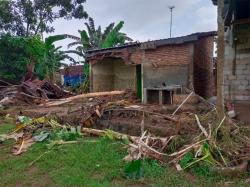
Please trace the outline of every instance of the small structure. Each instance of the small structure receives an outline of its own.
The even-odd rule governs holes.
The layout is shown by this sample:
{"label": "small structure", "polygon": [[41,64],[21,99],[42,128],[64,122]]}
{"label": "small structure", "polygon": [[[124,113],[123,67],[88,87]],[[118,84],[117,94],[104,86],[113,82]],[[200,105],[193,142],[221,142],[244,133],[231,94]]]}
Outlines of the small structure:
{"label": "small structure", "polygon": [[117,47],[104,49],[91,50],[87,52],[87,62],[91,65],[90,84],[90,88],[92,92],[118,90],[131,89],[137,92],[138,96],[142,98],[144,102],[149,102],[154,103],[160,101],[161,104],[167,103],[171,103],[171,94],[178,91],[183,87],[194,89],[196,93],[202,96],[209,97],[213,95],[214,84],[213,77],[213,54],[214,38],[215,32],[206,32],[202,33],[197,33],[186,36],[152,41],[141,43],[132,43]]}
{"label": "small structure", "polygon": [[[231,101],[235,102],[242,101],[250,101],[250,0],[236,0],[232,1],[228,0],[225,0],[225,8],[224,12],[225,24],[225,51],[224,74],[224,91],[225,99]],[[212,0],[215,5],[217,5],[217,0]]]}
{"label": "small structure", "polygon": [[77,65],[75,66],[70,66],[65,68],[60,71],[62,78],[62,85],[66,87],[74,87],[78,86],[82,83],[84,82],[84,66],[82,65]]}

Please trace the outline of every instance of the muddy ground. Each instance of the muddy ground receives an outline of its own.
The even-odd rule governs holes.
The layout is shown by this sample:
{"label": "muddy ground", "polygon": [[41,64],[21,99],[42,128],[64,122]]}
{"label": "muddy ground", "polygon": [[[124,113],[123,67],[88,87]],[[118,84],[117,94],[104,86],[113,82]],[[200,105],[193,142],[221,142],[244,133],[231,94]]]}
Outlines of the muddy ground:
{"label": "muddy ground", "polygon": [[[180,135],[199,132],[193,113],[198,114],[206,113],[212,109],[202,102],[187,102],[174,117],[179,122],[172,121],[164,117],[164,115],[170,116],[178,106],[178,104],[172,105],[144,105],[132,95],[124,95],[122,96],[106,96],[94,98],[85,98],[57,106],[35,105],[30,105],[14,107],[9,107],[9,112],[13,115],[22,114],[31,117],[54,116],[60,124],[69,124],[75,126],[82,126],[100,129],[110,129],[119,132],[132,135],[140,135],[142,128],[157,136],[161,136],[166,137],[179,134]],[[119,103],[125,103],[133,107],[121,107]],[[96,109],[99,109],[101,116],[96,115]],[[110,104],[109,109],[105,110],[101,110],[108,105]],[[9,113],[7,109],[5,113]]]}

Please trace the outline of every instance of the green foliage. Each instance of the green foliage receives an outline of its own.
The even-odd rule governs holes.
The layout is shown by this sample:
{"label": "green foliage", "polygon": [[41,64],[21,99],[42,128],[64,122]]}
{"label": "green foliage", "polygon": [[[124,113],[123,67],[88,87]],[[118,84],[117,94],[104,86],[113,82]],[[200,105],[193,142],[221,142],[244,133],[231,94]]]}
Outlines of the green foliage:
{"label": "green foliage", "polygon": [[85,53],[86,51],[91,49],[106,48],[113,47],[124,44],[124,43],[128,41],[132,41],[132,39],[128,37],[125,33],[120,32],[120,31],[123,27],[124,23],[123,21],[119,22],[115,27],[115,23],[113,23],[109,24],[103,32],[101,26],[96,27],[93,18],[89,18],[89,19],[88,23],[85,23],[86,29],[87,30],[79,30],[80,37],[78,37],[70,35],[64,35],[68,38],[75,40],[75,41],[69,44],[68,45],[69,48],[75,46],[77,46],[75,50],[71,50],[66,53],[73,53],[77,54],[82,57],[85,57]]}
{"label": "green foliage", "polygon": [[50,33],[54,31],[54,27],[50,25],[54,21],[61,18],[70,19],[74,18],[78,19],[87,18],[88,16],[84,9],[83,5],[86,0],[62,0],[58,1],[52,0],[38,0],[34,1],[30,0],[6,0],[8,1],[2,0],[4,1],[0,1],[0,31],[9,32],[14,35],[23,36],[29,36],[34,35],[41,34],[45,32]]}
{"label": "green foliage", "polygon": [[[45,39],[45,51],[44,58],[45,56],[43,63],[38,64],[37,68],[37,72],[39,72],[39,74],[42,74],[48,77],[49,79],[53,81],[54,79],[54,74],[61,66],[61,61],[67,57],[63,51],[60,51],[61,46],[56,48],[54,44],[54,42],[56,42],[65,39],[65,35],[55,35],[53,36],[49,36],[49,37]],[[41,77],[44,78],[46,77]]]}
{"label": "green foliage", "polygon": [[141,159],[137,160],[131,162],[127,164],[124,170],[124,177],[128,179],[138,179],[142,177],[143,177],[144,173],[143,175],[143,160],[139,160]]}
{"label": "green foliage", "polygon": [[112,47],[123,44],[127,41],[131,41],[131,39],[126,36],[126,34],[120,32],[120,30],[123,28],[124,22],[122,21],[120,22],[111,30],[110,31],[104,38],[103,36],[103,42],[102,40],[100,48],[107,48]]}
{"label": "green foliage", "polygon": [[28,69],[30,65],[34,66],[34,71],[41,79],[48,78],[53,80],[55,72],[59,69],[61,65],[61,61],[69,56],[59,49],[62,47],[55,47],[54,42],[59,41],[65,39],[65,35],[57,35],[46,38],[44,43],[38,36],[28,37],[14,37],[9,34],[1,35],[0,40],[0,76],[8,79],[15,80],[20,80],[24,76]]}
{"label": "green foliage", "polygon": [[186,168],[194,159],[194,155],[190,150],[188,153],[187,152],[181,161],[180,160],[180,165],[182,168]]}
{"label": "green foliage", "polygon": [[90,72],[90,65],[86,63],[84,65],[84,74],[87,76],[89,76]]}
{"label": "green foliage", "polygon": [[188,158],[192,156],[193,158],[194,159],[189,158],[191,159],[187,162],[184,163],[187,164],[183,167],[181,168],[185,169],[189,168],[196,164],[197,163],[202,162],[206,162],[211,165],[217,165],[221,166],[221,164],[215,160],[211,152],[209,143],[205,142],[201,145],[200,149],[196,152],[195,158],[194,156],[187,153],[182,161],[187,159]]}
{"label": "green foliage", "polygon": [[179,162],[180,166],[184,169],[189,169],[195,174],[198,176],[216,179],[222,177],[218,175],[217,174],[217,173],[211,169],[215,164],[219,164],[213,157],[210,151],[210,146],[206,141],[201,147],[197,154],[195,156],[193,152],[194,151],[188,151],[190,152],[186,153],[182,160]]}
{"label": "green foliage", "polygon": [[37,64],[43,62],[44,58],[45,47],[44,44],[39,37],[27,37],[29,38],[21,37],[13,37],[8,34],[6,35],[1,35],[0,38],[0,76],[8,79],[15,80],[20,80],[24,75],[27,71],[27,66],[33,63]]}
{"label": "green foliage", "polygon": [[65,129],[55,130],[52,134],[52,138],[50,139],[55,140],[72,141],[74,141],[81,137],[81,132],[79,128],[71,127],[70,129],[64,128]]}
{"label": "green foliage", "polygon": [[195,164],[191,169],[192,172],[198,176],[203,177],[211,178],[215,178],[216,177],[216,173],[211,170],[211,165],[208,163],[204,162],[200,162],[200,163]]}

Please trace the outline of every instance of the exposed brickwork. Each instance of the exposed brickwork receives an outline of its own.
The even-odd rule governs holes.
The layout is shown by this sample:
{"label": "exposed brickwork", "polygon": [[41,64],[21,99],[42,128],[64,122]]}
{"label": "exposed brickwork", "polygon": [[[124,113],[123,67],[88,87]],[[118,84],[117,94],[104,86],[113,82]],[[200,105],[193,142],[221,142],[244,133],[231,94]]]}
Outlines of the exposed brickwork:
{"label": "exposed brickwork", "polygon": [[192,55],[190,52],[190,44],[180,44],[182,45],[177,45],[160,47],[156,49],[151,50],[147,50],[145,56],[146,60],[152,63],[156,66],[160,66],[179,65],[186,65],[191,63],[192,59]]}
{"label": "exposed brickwork", "polygon": [[194,58],[194,86],[196,93],[204,97],[210,97],[215,94],[214,93],[215,87],[214,83],[213,68],[213,54],[214,38],[212,37],[203,37],[205,38],[201,38],[195,43]]}
{"label": "exposed brickwork", "polygon": [[141,64],[142,62],[143,57],[144,53],[144,50],[142,50],[138,48],[137,49],[136,48],[130,56],[130,61],[135,64]]}
{"label": "exposed brickwork", "polygon": [[[176,44],[159,46],[154,49],[142,49],[138,46],[134,46],[125,48],[117,49],[112,49],[92,54],[88,59],[92,65],[103,60],[104,59],[108,58],[112,61],[112,58],[119,58],[123,60],[125,64],[135,65],[136,64],[143,64],[143,71],[148,71],[143,73],[144,76],[143,79],[147,79],[147,81],[143,80],[143,86],[148,85],[144,82],[147,82],[149,86],[161,86],[163,82],[169,84],[180,84],[187,87],[191,88],[195,87],[195,92],[203,96],[208,97],[212,96],[214,88],[213,75],[213,36],[201,36],[197,41],[185,42],[180,44]],[[161,78],[161,81],[157,80]]]}

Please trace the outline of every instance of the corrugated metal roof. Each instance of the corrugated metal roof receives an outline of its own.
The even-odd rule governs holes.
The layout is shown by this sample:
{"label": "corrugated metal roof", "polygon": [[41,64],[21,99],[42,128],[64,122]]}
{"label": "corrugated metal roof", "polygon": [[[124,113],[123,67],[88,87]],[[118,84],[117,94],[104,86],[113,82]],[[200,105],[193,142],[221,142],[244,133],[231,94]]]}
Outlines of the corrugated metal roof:
{"label": "corrugated metal roof", "polygon": [[155,47],[157,47],[169,45],[175,45],[187,43],[196,41],[197,40],[201,37],[213,36],[217,35],[215,31],[211,31],[209,32],[203,32],[195,33],[185,36],[172,38],[155,40],[144,42],[139,43],[141,42],[130,43],[115,47],[102,49],[96,49],[87,51],[87,57],[89,53],[90,54],[104,51],[108,51],[117,49],[121,49],[131,47],[135,47],[135,46],[139,47],[148,43],[154,43]]}
{"label": "corrugated metal roof", "polygon": [[93,49],[86,51],[86,53],[90,53],[100,51],[102,51],[114,49],[120,49],[129,47],[140,46],[141,43],[139,42],[135,42],[131,43],[127,43],[123,45],[118,46],[109,48],[97,49]]}

